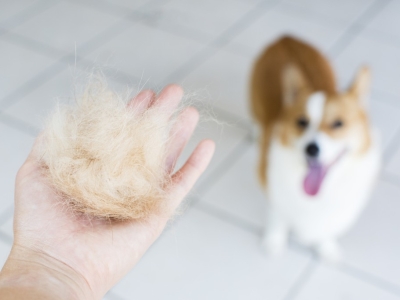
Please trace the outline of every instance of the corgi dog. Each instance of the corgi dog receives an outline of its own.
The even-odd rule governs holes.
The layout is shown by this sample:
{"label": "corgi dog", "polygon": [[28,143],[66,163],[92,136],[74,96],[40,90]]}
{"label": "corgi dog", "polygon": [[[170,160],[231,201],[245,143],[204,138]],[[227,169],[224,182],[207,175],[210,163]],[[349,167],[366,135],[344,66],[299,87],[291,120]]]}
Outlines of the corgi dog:
{"label": "corgi dog", "polygon": [[334,262],[340,260],[342,254],[336,240],[350,228],[361,212],[377,177],[380,166],[380,150],[378,136],[369,123],[366,107],[370,82],[370,70],[363,66],[359,71],[349,89],[343,92],[338,92],[333,71],[327,59],[313,47],[292,37],[285,36],[279,39],[265,50],[255,62],[251,80],[251,108],[253,117],[261,130],[258,175],[260,181],[265,190],[268,202],[266,224],[262,244],[265,251],[271,254],[277,254],[283,250],[290,234],[300,243],[315,250],[321,258]]}

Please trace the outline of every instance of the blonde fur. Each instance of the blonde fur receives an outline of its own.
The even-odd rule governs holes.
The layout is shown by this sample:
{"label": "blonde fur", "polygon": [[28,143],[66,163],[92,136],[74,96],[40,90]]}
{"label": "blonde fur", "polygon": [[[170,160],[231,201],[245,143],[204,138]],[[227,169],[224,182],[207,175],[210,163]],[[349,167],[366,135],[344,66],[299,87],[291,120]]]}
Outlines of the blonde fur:
{"label": "blonde fur", "polygon": [[81,96],[77,98],[74,105],[60,106],[48,120],[44,134],[44,139],[41,160],[43,171],[55,189],[61,194],[62,198],[74,211],[83,213],[89,216],[122,220],[141,219],[163,211],[163,203],[166,199],[165,188],[171,177],[165,168],[166,150],[168,146],[169,132],[173,121],[162,106],[154,105],[144,112],[138,112],[133,108],[127,106],[127,101],[108,89],[104,81],[98,80],[89,86]]}

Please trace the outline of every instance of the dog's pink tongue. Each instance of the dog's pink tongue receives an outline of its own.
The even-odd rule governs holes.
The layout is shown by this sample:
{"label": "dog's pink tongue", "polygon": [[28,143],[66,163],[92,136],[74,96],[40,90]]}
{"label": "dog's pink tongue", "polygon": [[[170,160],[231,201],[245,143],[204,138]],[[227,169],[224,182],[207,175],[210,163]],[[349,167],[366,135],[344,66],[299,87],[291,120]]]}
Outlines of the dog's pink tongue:
{"label": "dog's pink tongue", "polygon": [[312,162],[314,163],[309,164],[309,169],[307,174],[304,180],[303,186],[306,193],[311,196],[315,196],[318,192],[321,186],[321,185],[326,173],[326,171],[322,164],[316,162]]}

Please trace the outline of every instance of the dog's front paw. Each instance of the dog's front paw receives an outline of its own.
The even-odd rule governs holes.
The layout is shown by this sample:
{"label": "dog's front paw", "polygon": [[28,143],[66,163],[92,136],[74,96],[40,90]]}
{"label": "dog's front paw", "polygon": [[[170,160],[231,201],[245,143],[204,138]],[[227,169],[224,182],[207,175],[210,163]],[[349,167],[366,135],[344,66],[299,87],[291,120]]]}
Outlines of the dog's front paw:
{"label": "dog's front paw", "polygon": [[325,261],[332,264],[336,264],[342,261],[342,252],[337,242],[333,240],[329,240],[321,243],[317,245],[315,249],[320,258]]}

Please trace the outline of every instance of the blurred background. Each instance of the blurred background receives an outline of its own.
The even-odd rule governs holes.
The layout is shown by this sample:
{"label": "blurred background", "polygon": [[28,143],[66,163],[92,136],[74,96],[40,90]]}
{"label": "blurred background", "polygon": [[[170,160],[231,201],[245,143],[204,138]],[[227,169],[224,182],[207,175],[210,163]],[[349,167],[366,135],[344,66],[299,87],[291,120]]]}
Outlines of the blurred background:
{"label": "blurred background", "polygon": [[[74,84],[81,81],[94,68],[99,68],[107,77],[111,86],[117,89],[132,88],[134,92],[142,88],[160,89],[165,83],[176,82],[182,84],[193,98],[202,100],[195,105],[223,122],[202,122],[188,148],[185,157],[200,139],[213,138],[217,144],[217,151],[211,165],[188,199],[186,213],[170,224],[162,236],[133,270],[107,294],[106,299],[266,299],[299,300],[368,299],[391,300],[400,299],[400,0],[75,0],[0,0],[0,265],[5,261],[12,243],[12,228],[14,176],[26,157],[47,113],[51,111],[57,101],[66,101],[74,95]],[[341,240],[345,256],[344,262],[336,266],[324,265],[308,251],[293,243],[281,257],[272,259],[264,256],[259,246],[264,216],[264,198],[255,178],[256,143],[251,136],[251,121],[247,108],[247,85],[252,62],[263,47],[287,32],[312,43],[327,54],[334,64],[341,87],[347,86],[359,66],[365,63],[372,67],[374,78],[369,106],[373,123],[382,131],[384,150],[384,167],[370,202],[359,221]]]}

